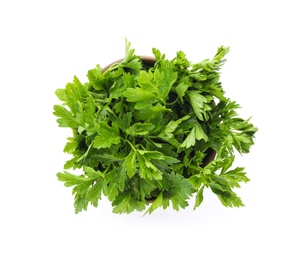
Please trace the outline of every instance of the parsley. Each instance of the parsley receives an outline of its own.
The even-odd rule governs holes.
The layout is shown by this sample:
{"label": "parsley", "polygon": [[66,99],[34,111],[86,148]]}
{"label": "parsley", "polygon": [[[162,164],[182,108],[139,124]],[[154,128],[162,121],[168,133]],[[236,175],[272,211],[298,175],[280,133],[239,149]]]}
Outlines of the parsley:
{"label": "parsley", "polygon": [[[66,187],[72,187],[75,198],[74,204],[76,213],[86,210],[89,204],[97,207],[102,196],[106,196],[112,204],[114,213],[129,213],[135,210],[151,213],[159,207],[166,208],[171,205],[175,210],[187,207],[189,197],[195,196],[195,209],[203,202],[203,190],[208,187],[217,195],[222,204],[227,207],[240,207],[244,204],[234,191],[241,183],[250,181],[242,167],[231,169],[236,153],[244,154],[249,152],[257,129],[250,121],[240,118],[235,111],[240,107],[237,103],[227,98],[219,80],[221,67],[225,62],[224,57],[230,48],[220,47],[214,57],[194,64],[188,61],[184,53],[179,51],[174,59],[168,61],[159,50],[153,48],[153,65],[146,62],[131,49],[130,43],[126,41],[126,53],[125,58],[103,69],[98,65],[87,73],[88,82],[82,84],[76,76],[64,88],[56,90],[56,95],[63,104],[54,106],[54,114],[60,127],[72,128],[72,134],[64,148],[64,152],[71,154],[72,158],[64,164],[64,171],[57,174],[59,181],[63,181]],[[66,170],[82,169],[83,174],[77,175]],[[154,199],[153,204],[148,202]]]}

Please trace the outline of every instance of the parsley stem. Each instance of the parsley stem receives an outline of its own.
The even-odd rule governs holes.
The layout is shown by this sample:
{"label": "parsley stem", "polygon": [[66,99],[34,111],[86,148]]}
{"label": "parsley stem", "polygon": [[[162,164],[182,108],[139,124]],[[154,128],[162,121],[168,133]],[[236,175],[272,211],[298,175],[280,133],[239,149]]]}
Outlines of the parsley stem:
{"label": "parsley stem", "polygon": [[111,166],[111,164],[109,164],[102,174],[103,174],[103,176],[108,173],[109,169]]}
{"label": "parsley stem", "polygon": [[136,149],[132,143],[127,139],[123,140],[128,143],[135,152],[136,150]]}
{"label": "parsley stem", "polygon": [[79,158],[76,162],[80,162],[81,160],[85,160],[85,159],[87,156],[89,152],[93,145],[93,141],[88,147],[87,151],[80,157]]}

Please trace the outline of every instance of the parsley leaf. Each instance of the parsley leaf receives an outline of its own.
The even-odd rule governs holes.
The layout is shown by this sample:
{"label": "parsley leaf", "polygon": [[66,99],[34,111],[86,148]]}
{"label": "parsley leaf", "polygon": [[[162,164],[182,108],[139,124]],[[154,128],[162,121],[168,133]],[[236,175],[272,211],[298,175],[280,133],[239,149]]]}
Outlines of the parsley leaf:
{"label": "parsley leaf", "polygon": [[98,134],[95,138],[93,142],[93,146],[96,148],[110,148],[112,144],[119,144],[121,140],[119,134],[118,129],[111,127],[105,123],[103,121],[100,125],[100,131],[99,129]]}
{"label": "parsley leaf", "polygon": [[54,108],[54,115],[58,117],[57,122],[58,122],[60,127],[66,127],[75,128],[80,125],[79,124],[78,120],[73,116],[71,112],[69,112],[66,108],[59,105],[55,105]]}

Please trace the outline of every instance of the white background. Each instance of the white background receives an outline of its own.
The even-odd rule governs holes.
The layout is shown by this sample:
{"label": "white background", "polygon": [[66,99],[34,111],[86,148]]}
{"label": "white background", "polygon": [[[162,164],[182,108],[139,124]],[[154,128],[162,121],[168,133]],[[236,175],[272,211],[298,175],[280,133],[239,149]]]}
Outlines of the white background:
{"label": "white background", "polygon": [[[307,171],[307,57],[307,27],[308,21],[306,1],[261,1],[159,1],[93,1],[43,1],[1,0],[0,5],[0,135],[1,139],[0,176],[0,259],[219,259],[308,259]],[[56,89],[64,87],[75,75],[85,82],[87,71],[99,64],[103,66],[124,56],[124,37],[130,41],[138,54],[151,55],[152,46],[158,48],[171,59],[177,51],[184,50],[189,60],[196,62],[213,56],[220,45],[230,46],[231,50],[227,57],[228,61],[222,69],[222,82],[227,95],[241,104],[240,116],[252,117],[252,121],[259,129],[251,153],[238,159],[235,166],[245,166],[251,181],[237,191],[246,205],[245,209],[225,209],[215,196],[206,191],[204,204],[195,211],[190,207],[179,212],[159,210],[142,218],[142,213],[123,215],[114,215],[108,201],[104,198],[97,209],[90,207],[88,211],[74,215],[72,192],[56,179],[56,173],[62,171],[64,162],[68,157],[62,151],[70,130],[57,127],[56,119],[52,113],[54,104],[59,103],[54,93]]]}

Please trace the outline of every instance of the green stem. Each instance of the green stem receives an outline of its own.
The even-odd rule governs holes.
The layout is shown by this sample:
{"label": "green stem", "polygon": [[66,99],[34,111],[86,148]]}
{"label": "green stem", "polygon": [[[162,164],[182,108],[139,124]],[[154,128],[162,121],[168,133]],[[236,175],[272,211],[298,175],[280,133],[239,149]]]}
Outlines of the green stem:
{"label": "green stem", "polygon": [[85,159],[89,152],[92,147],[93,143],[93,141],[89,146],[87,150],[76,162],[80,162],[81,160]]}
{"label": "green stem", "polygon": [[123,140],[128,143],[135,152],[136,150],[136,149],[132,143],[127,139]]}

